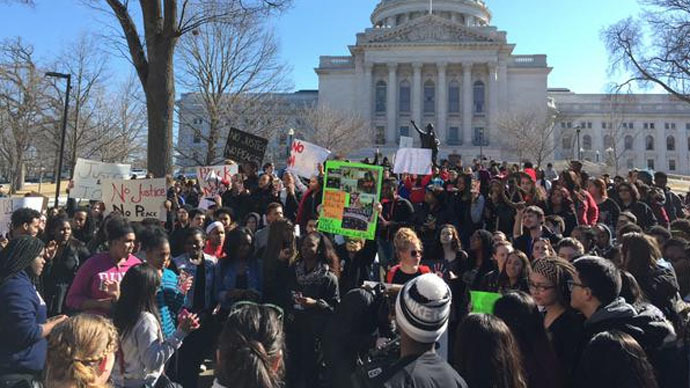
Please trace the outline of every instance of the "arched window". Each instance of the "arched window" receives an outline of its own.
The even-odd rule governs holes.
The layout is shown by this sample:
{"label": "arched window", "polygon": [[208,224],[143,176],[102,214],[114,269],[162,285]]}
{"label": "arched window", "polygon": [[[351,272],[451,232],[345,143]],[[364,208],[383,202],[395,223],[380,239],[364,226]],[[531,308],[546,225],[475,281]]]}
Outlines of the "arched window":
{"label": "arched window", "polygon": [[675,138],[672,136],[668,136],[666,140],[666,146],[668,151],[675,151]]}
{"label": "arched window", "polygon": [[571,137],[568,136],[564,136],[562,139],[562,149],[565,150],[569,150],[572,146],[571,141]]}
{"label": "arched window", "polygon": [[385,113],[386,109],[387,87],[386,82],[382,81],[378,81],[376,84],[375,95],[375,113]]}
{"label": "arched window", "polygon": [[609,135],[605,135],[603,140],[604,144],[604,149],[613,148],[613,137]]}
{"label": "arched window", "polygon": [[654,150],[654,137],[650,135],[648,135],[645,140],[645,149],[649,151],[652,150]]}
{"label": "arched window", "polygon": [[424,83],[423,110],[424,113],[435,113],[435,85],[433,81],[429,80]]}
{"label": "arched window", "polygon": [[457,81],[453,81],[449,83],[448,92],[448,113],[459,113],[460,109],[460,86]]}
{"label": "arched window", "polygon": [[624,150],[632,150],[634,145],[633,138],[631,135],[627,135],[624,139]]}
{"label": "arched window", "polygon": [[474,110],[475,114],[479,114],[484,113],[485,107],[485,86],[482,81],[478,81],[474,83],[473,91],[474,101]]}
{"label": "arched window", "polygon": [[403,81],[400,83],[399,94],[399,112],[409,113],[411,108],[410,107],[410,85],[408,81]]}
{"label": "arched window", "polygon": [[582,148],[585,150],[591,150],[592,148],[592,139],[590,135],[584,135],[583,138],[583,144]]}

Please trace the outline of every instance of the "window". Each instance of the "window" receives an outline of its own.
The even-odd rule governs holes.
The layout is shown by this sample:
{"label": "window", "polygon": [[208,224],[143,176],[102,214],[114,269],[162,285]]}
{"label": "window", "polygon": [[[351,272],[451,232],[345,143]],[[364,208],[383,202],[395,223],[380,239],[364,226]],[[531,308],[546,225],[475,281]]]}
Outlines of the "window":
{"label": "window", "polygon": [[644,129],[649,129],[649,125],[648,123],[644,123],[643,126]]}
{"label": "window", "polygon": [[676,161],[672,159],[671,159],[668,161],[669,165],[669,170],[671,171],[675,171],[676,169]]}
{"label": "window", "polygon": [[448,95],[448,109],[449,113],[459,113],[460,109],[460,91],[459,82],[453,81],[449,84]]}
{"label": "window", "polygon": [[634,145],[633,138],[631,135],[627,135],[624,139],[624,150],[632,150]]}
{"label": "window", "polygon": [[586,150],[591,150],[592,148],[592,139],[590,135],[584,135],[583,138],[583,149]]}
{"label": "window", "polygon": [[601,124],[601,128],[604,129],[608,128],[607,127],[607,123],[606,122],[602,122]]}
{"label": "window", "polygon": [[572,128],[572,122],[567,122],[567,128],[570,128],[568,129]]}
{"label": "window", "polygon": [[399,132],[397,142],[399,145],[400,141],[400,137],[403,136],[409,137],[409,127],[407,126],[402,126],[399,128]]}
{"label": "window", "polygon": [[627,159],[626,166],[626,168],[630,170],[634,168],[634,160],[632,159]]}
{"label": "window", "polygon": [[473,91],[474,91],[473,97],[474,95],[474,114],[483,114],[485,107],[485,86],[482,81],[478,81],[474,83]]}
{"label": "window", "polygon": [[386,111],[387,87],[385,81],[378,81],[376,85],[375,94],[375,113],[385,113]]}
{"label": "window", "polygon": [[628,129],[634,129],[634,125],[633,122],[629,122],[628,125]]}
{"label": "window", "polygon": [[649,129],[655,129],[655,124],[653,123],[649,123]]}
{"label": "window", "polygon": [[564,136],[562,139],[562,148],[563,150],[567,150],[571,149],[572,146],[571,141],[571,137],[567,136]]}
{"label": "window", "polygon": [[627,123],[623,123],[622,126],[624,129],[627,129],[628,127]]}
{"label": "window", "polygon": [[676,124],[675,123],[671,123],[671,129],[676,129]]}
{"label": "window", "polygon": [[665,128],[666,130],[670,129],[670,127],[669,123],[665,123]]}
{"label": "window", "polygon": [[604,149],[613,148],[613,137],[609,135],[605,135],[603,140],[604,144]]}
{"label": "window", "polygon": [[386,139],[385,138],[385,127],[383,126],[376,126],[376,131],[375,142],[377,145],[381,145],[385,144]]}
{"label": "window", "polygon": [[686,130],[690,130],[690,123],[686,123]]}
{"label": "window", "polygon": [[459,132],[459,127],[449,127],[448,133],[447,140],[448,145],[461,145],[462,143],[460,139]]}
{"label": "window", "polygon": [[202,143],[201,142],[201,137],[199,133],[195,133],[193,136],[193,143],[196,144]]}
{"label": "window", "polygon": [[560,124],[562,129],[565,129],[566,128],[566,124],[565,122],[561,122]]}
{"label": "window", "polygon": [[666,147],[668,151],[675,151],[675,138],[672,136],[668,136],[666,140]]}
{"label": "window", "polygon": [[648,159],[647,162],[647,169],[654,170],[655,167],[654,166],[655,163],[654,159]]}
{"label": "window", "polygon": [[405,113],[410,113],[410,85],[408,81],[404,81],[400,83],[399,94],[399,111]]}
{"label": "window", "polygon": [[654,150],[654,140],[653,136],[650,135],[646,137],[645,142],[645,149],[648,151]]}
{"label": "window", "polygon": [[424,90],[423,113],[435,113],[435,84],[431,81],[426,81],[424,84]]}
{"label": "window", "polygon": [[486,132],[485,128],[481,127],[476,127],[475,129],[474,127],[474,132],[473,145],[476,146],[482,145],[484,146],[488,146],[489,144],[488,135]]}
{"label": "window", "polygon": [[201,118],[194,118],[192,122],[192,123],[196,125],[201,124],[203,123],[203,119]]}

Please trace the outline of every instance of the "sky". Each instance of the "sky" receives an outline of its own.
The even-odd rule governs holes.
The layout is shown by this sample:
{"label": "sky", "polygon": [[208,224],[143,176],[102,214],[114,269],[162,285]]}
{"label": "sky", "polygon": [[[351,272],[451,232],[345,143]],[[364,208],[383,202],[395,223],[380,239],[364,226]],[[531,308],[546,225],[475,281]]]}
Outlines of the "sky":
{"label": "sky", "polygon": [[[578,93],[605,93],[608,85],[616,76],[609,75],[607,54],[600,37],[600,31],[605,27],[629,16],[636,16],[640,11],[637,0],[564,0],[560,1],[538,0],[485,0],[493,15],[491,24],[508,33],[508,41],[517,45],[513,54],[546,54],[553,70],[549,78],[549,87],[566,87]],[[349,55],[347,47],[355,42],[355,35],[371,25],[370,16],[378,0],[294,0],[293,6],[273,21],[271,25],[280,41],[281,57],[290,67],[293,90],[318,89],[318,79],[314,71],[321,55]],[[83,0],[37,0],[34,8],[0,2],[0,39],[19,37],[34,46],[36,56],[43,61],[49,62],[82,34],[99,34],[109,30],[104,25],[113,26],[113,18],[85,6]],[[110,64],[112,77],[124,79],[132,70],[131,65],[123,58],[114,56]]]}

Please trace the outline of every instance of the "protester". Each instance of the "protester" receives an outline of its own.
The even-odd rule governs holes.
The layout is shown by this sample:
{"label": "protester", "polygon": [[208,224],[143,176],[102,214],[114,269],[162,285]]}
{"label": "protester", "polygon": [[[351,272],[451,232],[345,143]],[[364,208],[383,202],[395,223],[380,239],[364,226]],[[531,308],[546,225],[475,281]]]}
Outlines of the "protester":
{"label": "protester", "polygon": [[516,290],[525,292],[529,292],[529,275],[531,271],[531,267],[527,255],[520,251],[515,250],[508,255],[503,271],[500,273],[498,281],[498,291],[502,293],[512,290]]}
{"label": "protester", "polygon": [[388,283],[401,285],[410,280],[425,273],[432,271],[426,265],[420,265],[423,253],[421,242],[414,231],[408,228],[402,228],[397,231],[394,239],[395,253],[399,260],[399,264],[392,267],[388,272],[386,279]]}
{"label": "protester", "polygon": [[258,261],[255,256],[254,239],[251,233],[248,229],[241,227],[235,229],[227,235],[224,247],[224,259],[220,261],[216,267],[216,299],[224,310],[228,311],[231,305],[237,301],[246,300],[258,301],[261,297],[263,283],[261,269]]}
{"label": "protester", "polygon": [[10,234],[10,238],[16,238],[23,235],[29,235],[35,237],[39,234],[39,228],[41,213],[33,209],[27,208],[21,208],[12,212],[10,226],[11,227]]}
{"label": "protester", "polygon": [[224,225],[219,221],[213,221],[205,229],[207,238],[206,245],[204,249],[204,253],[211,255],[220,260],[225,259],[225,253],[224,249],[226,235],[226,231]]}

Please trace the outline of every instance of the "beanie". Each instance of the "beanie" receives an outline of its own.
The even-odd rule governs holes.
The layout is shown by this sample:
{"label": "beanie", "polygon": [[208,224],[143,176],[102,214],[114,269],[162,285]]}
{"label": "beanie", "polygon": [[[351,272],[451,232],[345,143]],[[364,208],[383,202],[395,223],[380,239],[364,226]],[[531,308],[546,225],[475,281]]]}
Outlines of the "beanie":
{"label": "beanie", "polygon": [[437,275],[428,273],[408,281],[397,296],[395,309],[398,328],[414,340],[421,343],[433,343],[439,340],[442,335],[446,330],[451,308],[451,291],[446,282]]}

